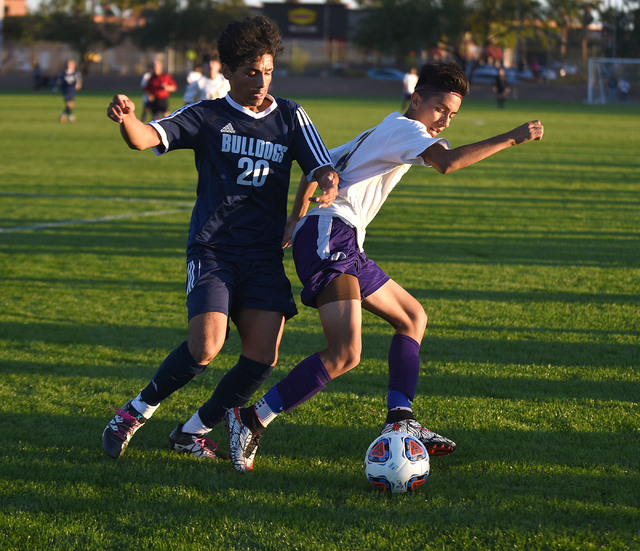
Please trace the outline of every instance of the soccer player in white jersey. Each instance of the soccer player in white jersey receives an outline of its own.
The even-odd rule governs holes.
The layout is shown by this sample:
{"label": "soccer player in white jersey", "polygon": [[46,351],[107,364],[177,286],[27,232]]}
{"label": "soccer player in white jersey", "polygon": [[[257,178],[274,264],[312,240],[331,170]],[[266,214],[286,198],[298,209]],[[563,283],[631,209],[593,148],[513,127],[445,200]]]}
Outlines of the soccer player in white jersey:
{"label": "soccer player in white jersey", "polygon": [[220,71],[221,64],[217,55],[206,56],[204,64],[203,73],[201,77],[188,84],[187,88],[183,97],[185,104],[191,103],[201,100],[210,100],[224,97],[229,92],[229,83]]}
{"label": "soccer player in white jersey", "polygon": [[414,417],[412,409],[420,368],[419,348],[427,326],[427,316],[421,304],[403,288],[387,276],[364,252],[365,231],[394,187],[412,165],[429,166],[444,174],[466,167],[511,146],[543,138],[543,125],[538,121],[528,122],[506,133],[475,143],[451,149],[448,142],[440,137],[460,108],[463,97],[468,93],[469,83],[463,71],[454,62],[423,65],[406,114],[395,111],[374,127],[365,131],[348,143],[329,151],[340,179],[338,196],[327,209],[312,209],[307,215],[307,201],[317,186],[302,179],[287,226],[285,244],[294,227],[293,256],[303,288],[301,298],[304,304],[318,309],[327,342],[327,347],[300,362],[287,376],[273,387],[254,406],[227,411],[226,417],[232,461],[236,470],[243,472],[252,470],[258,443],[264,429],[281,411],[289,411],[322,390],[327,383],[358,365],[362,353],[361,318],[363,308],[386,320],[395,330],[388,354],[389,379],[387,399],[388,414],[381,433],[399,429],[417,436],[425,445],[430,455],[447,455],[455,450],[455,442],[422,426]]}
{"label": "soccer player in white jersey", "polygon": [[220,35],[218,46],[223,72],[230,85],[230,92],[223,98],[187,105],[167,117],[145,124],[136,118],[134,103],[124,94],[114,96],[106,115],[120,124],[121,135],[131,148],[141,150],[152,148],[159,155],[177,149],[193,149],[198,173],[197,199],[192,213],[187,249],[187,281],[188,339],[169,354],[147,386],[118,410],[103,432],[103,449],[114,459],[123,454],[133,434],[149,419],[161,402],[204,370],[222,348],[232,319],[241,338],[241,354],[236,365],[223,376],[210,399],[185,423],[180,423],[169,437],[170,448],[199,457],[215,459],[216,444],[204,436],[222,420],[226,409],[245,404],[268,376],[276,362],[285,320],[298,313],[282,262],[282,243],[287,215],[287,203],[292,161],[296,161],[311,179],[318,179],[324,192],[315,200],[322,206],[329,205],[337,193],[338,176],[331,166],[331,158],[316,130],[300,104],[268,94],[276,58],[283,50],[279,28],[264,16],[230,22]]}

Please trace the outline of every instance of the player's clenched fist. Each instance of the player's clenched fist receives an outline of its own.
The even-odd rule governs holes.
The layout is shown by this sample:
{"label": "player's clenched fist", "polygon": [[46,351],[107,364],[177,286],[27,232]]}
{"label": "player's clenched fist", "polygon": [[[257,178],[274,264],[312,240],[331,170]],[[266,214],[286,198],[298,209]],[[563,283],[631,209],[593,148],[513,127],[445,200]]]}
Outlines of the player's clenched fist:
{"label": "player's clenched fist", "polygon": [[531,140],[541,140],[544,133],[544,127],[540,121],[536,120],[537,121],[531,121],[520,126],[513,130],[515,144],[518,145]]}
{"label": "player's clenched fist", "polygon": [[130,98],[123,94],[117,94],[112,100],[107,109],[107,116],[114,121],[119,123],[123,122],[123,117],[127,115],[135,113],[135,104]]}

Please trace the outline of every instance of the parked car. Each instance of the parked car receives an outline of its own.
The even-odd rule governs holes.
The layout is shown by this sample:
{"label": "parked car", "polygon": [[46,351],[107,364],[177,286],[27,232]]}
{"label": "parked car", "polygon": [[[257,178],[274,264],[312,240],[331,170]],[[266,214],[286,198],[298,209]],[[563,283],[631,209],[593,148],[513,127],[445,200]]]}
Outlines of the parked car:
{"label": "parked car", "polygon": [[372,68],[367,71],[368,78],[385,80],[402,81],[405,73],[403,71],[393,68]]}
{"label": "parked car", "polygon": [[568,75],[574,75],[579,72],[579,68],[577,64],[569,62],[560,62],[556,61],[551,63],[550,68],[552,70],[561,77],[564,77]]}
{"label": "parked car", "polygon": [[467,77],[471,83],[493,83],[495,79],[498,74],[498,68],[492,65],[470,65],[467,69]]}
{"label": "parked car", "polygon": [[[498,73],[498,67],[491,65],[476,65],[478,66],[467,68],[467,76],[471,83],[493,83]],[[533,80],[533,75],[530,69],[526,68],[520,71],[514,68],[506,68],[505,71],[507,82],[512,83],[525,80]]]}

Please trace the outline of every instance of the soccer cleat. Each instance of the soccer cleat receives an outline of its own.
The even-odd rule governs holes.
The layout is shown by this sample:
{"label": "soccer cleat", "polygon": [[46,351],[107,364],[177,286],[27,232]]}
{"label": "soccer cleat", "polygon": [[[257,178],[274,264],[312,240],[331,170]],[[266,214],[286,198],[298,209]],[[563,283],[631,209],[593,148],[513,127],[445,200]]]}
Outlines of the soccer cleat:
{"label": "soccer cleat", "polygon": [[217,444],[213,441],[203,436],[199,436],[192,434],[182,432],[183,423],[181,423],[173,430],[169,437],[170,448],[180,452],[190,454],[197,458],[217,459],[215,452],[217,449]]}
{"label": "soccer cleat", "polygon": [[105,428],[103,432],[103,447],[106,453],[112,458],[117,459],[124,453],[132,436],[147,420],[131,406],[131,401],[128,401],[121,409],[113,408],[111,409],[117,413]]}
{"label": "soccer cleat", "polygon": [[420,425],[419,421],[411,418],[390,423],[385,423],[382,428],[380,435],[393,431],[406,432],[419,439],[425,446],[430,456],[439,456],[448,455],[456,449],[456,443]]}
{"label": "soccer cleat", "polygon": [[229,442],[229,452],[235,470],[242,473],[252,471],[254,459],[262,433],[252,432],[243,422],[240,415],[240,408],[236,408],[227,410],[225,414],[225,424],[228,432]]}

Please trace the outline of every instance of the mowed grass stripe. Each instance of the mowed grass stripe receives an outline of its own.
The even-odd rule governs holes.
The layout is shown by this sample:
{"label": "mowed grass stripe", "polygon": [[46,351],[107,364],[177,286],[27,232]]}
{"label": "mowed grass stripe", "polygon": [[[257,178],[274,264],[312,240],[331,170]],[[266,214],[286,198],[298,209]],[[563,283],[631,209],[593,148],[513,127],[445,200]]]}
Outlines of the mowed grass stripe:
{"label": "mowed grass stripe", "polygon": [[[367,231],[366,253],[415,296],[429,314],[429,327],[421,348],[421,376],[414,407],[419,419],[459,444],[454,455],[433,460],[429,480],[419,493],[389,499],[372,491],[363,476],[363,455],[384,421],[388,345],[393,332],[385,322],[365,312],[362,363],[304,405],[272,422],[262,441],[254,474],[240,477],[226,460],[211,464],[171,453],[167,435],[202,404],[241,351],[234,326],[221,354],[204,373],[165,402],[116,463],[102,453],[100,435],[113,412],[146,384],[168,352],[186,338],[184,247],[196,182],[193,154],[183,151],[162,157],[129,151],[105,111],[111,94],[79,94],[76,125],[59,125],[59,96],[1,93],[0,147],[7,160],[0,165],[0,228],[34,224],[177,209],[175,214],[109,220],[102,223],[0,234],[0,531],[5,549],[182,549],[207,548],[261,550],[583,549],[629,550],[639,548],[640,426],[640,211],[640,107],[512,101],[500,112],[492,101],[467,101],[445,135],[454,146],[495,134],[537,117],[546,124],[545,140],[507,151],[446,178],[429,169],[411,169]],[[398,107],[396,100],[299,98],[330,147],[344,142]],[[326,345],[316,312],[299,304],[300,313],[286,325],[278,364],[264,390],[285,375],[298,361]],[[211,432],[223,458],[227,448],[225,430],[220,425]],[[296,295],[301,290],[288,250],[284,261]],[[294,169],[292,196],[300,170]]]}

